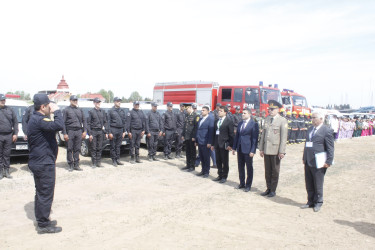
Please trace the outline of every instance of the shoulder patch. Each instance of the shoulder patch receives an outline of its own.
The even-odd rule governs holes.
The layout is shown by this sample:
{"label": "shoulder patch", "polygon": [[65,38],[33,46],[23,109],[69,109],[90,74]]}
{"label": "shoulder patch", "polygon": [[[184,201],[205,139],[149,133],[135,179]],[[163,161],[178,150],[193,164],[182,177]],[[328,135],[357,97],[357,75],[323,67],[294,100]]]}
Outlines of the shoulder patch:
{"label": "shoulder patch", "polygon": [[199,119],[199,116],[197,116],[196,120],[198,123]]}
{"label": "shoulder patch", "polygon": [[48,118],[43,118],[43,121],[50,122],[52,122],[52,120]]}

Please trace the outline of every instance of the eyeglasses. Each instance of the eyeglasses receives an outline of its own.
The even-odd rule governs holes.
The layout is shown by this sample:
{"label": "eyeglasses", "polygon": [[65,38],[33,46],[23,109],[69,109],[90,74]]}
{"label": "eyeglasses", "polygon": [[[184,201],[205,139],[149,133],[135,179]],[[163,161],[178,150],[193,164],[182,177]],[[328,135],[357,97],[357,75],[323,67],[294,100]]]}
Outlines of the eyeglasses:
{"label": "eyeglasses", "polygon": [[315,119],[319,117],[317,117],[311,116],[313,117],[310,118]]}

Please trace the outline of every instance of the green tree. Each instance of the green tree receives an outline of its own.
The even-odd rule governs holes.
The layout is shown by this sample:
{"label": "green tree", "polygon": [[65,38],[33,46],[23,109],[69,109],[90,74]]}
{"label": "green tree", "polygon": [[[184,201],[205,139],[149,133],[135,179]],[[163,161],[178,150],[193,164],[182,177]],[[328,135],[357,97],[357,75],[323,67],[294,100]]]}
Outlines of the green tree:
{"label": "green tree", "polygon": [[142,98],[138,92],[136,91],[135,91],[131,93],[129,98],[127,99],[131,102],[136,101],[141,101],[142,99]]}
{"label": "green tree", "polygon": [[152,99],[148,97],[147,97],[143,100],[146,101],[152,101]]}

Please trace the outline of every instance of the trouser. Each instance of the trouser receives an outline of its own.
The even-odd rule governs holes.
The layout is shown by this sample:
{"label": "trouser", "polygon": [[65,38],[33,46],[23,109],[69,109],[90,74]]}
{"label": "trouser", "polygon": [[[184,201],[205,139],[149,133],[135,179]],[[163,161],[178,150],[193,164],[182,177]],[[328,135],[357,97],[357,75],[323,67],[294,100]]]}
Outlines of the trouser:
{"label": "trouser", "polygon": [[[244,154],[241,152],[241,148],[239,148],[237,156],[238,164],[238,169],[239,175],[240,185],[244,185],[247,187],[251,188],[253,179],[253,157],[250,157],[249,154]],[[246,183],[245,182],[245,163],[246,165],[246,170],[247,174]]]}
{"label": "trouser", "polygon": [[175,131],[173,130],[167,130],[165,131],[164,144],[164,152],[165,156],[168,156],[171,152],[173,140],[175,135]]}
{"label": "trouser", "polygon": [[51,208],[54,196],[55,182],[55,164],[50,164],[48,165],[30,165],[29,167],[33,174],[35,185],[36,192],[35,195],[35,201],[34,205],[35,217],[39,227],[44,227],[48,226],[50,221],[49,217],[50,217]]}
{"label": "trouser", "polygon": [[216,164],[218,171],[218,176],[222,178],[227,179],[229,171],[229,151],[223,148],[215,147],[216,163]]}
{"label": "trouser", "polygon": [[208,145],[204,145],[198,144],[198,146],[199,154],[202,166],[202,172],[205,174],[209,174],[210,168],[210,153],[211,149],[206,146]]}
{"label": "trouser", "polygon": [[316,204],[322,204],[323,202],[323,189],[324,177],[327,169],[325,168],[321,168],[317,169],[316,167],[312,167],[305,165],[305,181],[308,198],[308,203],[309,205]]}
{"label": "trouser", "polygon": [[135,156],[133,155],[139,156],[139,152],[141,137],[142,130],[137,130],[133,129],[131,130],[132,138],[130,142],[131,152],[130,151],[131,156]]}
{"label": "trouser", "polygon": [[290,129],[288,129],[288,133],[287,138],[288,143],[291,143],[291,140],[290,142],[291,138],[291,134],[292,130]]}
{"label": "trouser", "polygon": [[68,139],[67,152],[67,161],[69,165],[74,164],[79,164],[80,158],[79,160],[79,155],[82,143],[82,130],[69,130],[68,133],[69,141]]}
{"label": "trouser", "polygon": [[280,160],[278,156],[279,155],[264,155],[265,171],[265,176],[267,188],[268,189],[273,192],[275,192],[278,184],[280,168]]}
{"label": "trouser", "polygon": [[158,146],[159,132],[157,131],[153,132],[149,132],[151,135],[151,137],[146,137],[147,144],[148,148],[148,156],[155,156],[157,151]]}
{"label": "trouser", "polygon": [[123,133],[123,129],[121,128],[117,128],[111,127],[111,131],[113,136],[113,138],[110,142],[111,149],[110,154],[112,161],[115,161],[120,159],[120,155],[121,151],[120,152],[123,136],[122,138]]}
{"label": "trouser", "polygon": [[[216,154],[214,149],[214,151],[210,150],[210,156],[212,160],[213,164],[213,166],[216,166]],[[198,166],[200,164],[201,160],[199,155],[199,151],[198,150],[198,155],[196,156],[195,165],[196,166]]]}
{"label": "trouser", "polygon": [[182,129],[177,129],[176,132],[177,132],[176,135],[176,155],[182,154],[181,153],[183,147],[183,143],[182,136],[183,129],[181,128]]}
{"label": "trouser", "polygon": [[298,130],[297,135],[296,142],[298,143],[302,142],[303,136],[303,132],[305,131],[301,130]]}
{"label": "trouser", "polygon": [[8,133],[10,134],[0,134],[0,170],[3,169],[9,169],[10,167],[10,158],[12,143],[12,133]]}
{"label": "trouser", "polygon": [[100,162],[101,160],[102,151],[103,139],[104,135],[102,130],[93,130],[92,129],[91,134],[93,137],[91,144],[91,155],[92,161],[93,163]]}
{"label": "trouser", "polygon": [[298,134],[298,130],[292,130],[290,136],[290,143],[296,143],[297,136]]}
{"label": "trouser", "polygon": [[185,140],[186,156],[186,166],[190,168],[195,168],[196,150],[195,141],[192,141],[190,138],[189,140]]}

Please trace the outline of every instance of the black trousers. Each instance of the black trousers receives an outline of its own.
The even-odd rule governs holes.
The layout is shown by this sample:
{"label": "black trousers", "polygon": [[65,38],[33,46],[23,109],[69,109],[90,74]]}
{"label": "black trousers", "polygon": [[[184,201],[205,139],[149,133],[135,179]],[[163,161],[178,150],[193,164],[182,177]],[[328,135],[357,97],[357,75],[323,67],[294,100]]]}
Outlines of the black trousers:
{"label": "black trousers", "polygon": [[131,130],[132,138],[130,142],[131,152],[131,156],[135,156],[133,155],[139,156],[139,151],[141,138],[141,134],[142,130],[135,130],[133,129]]}
{"label": "black trousers", "polygon": [[183,147],[183,143],[184,143],[182,139],[182,135],[183,129],[181,128],[182,129],[177,129],[176,132],[177,132],[176,135],[176,155],[181,154],[181,152]]}
{"label": "black trousers", "polygon": [[211,149],[206,147],[208,146],[206,145],[204,145],[198,144],[199,155],[201,162],[202,168],[202,172],[205,174],[209,174],[210,170],[210,153]]}
{"label": "black trousers", "polygon": [[216,164],[218,171],[218,175],[219,177],[227,179],[229,171],[229,151],[223,148],[217,147],[215,147],[216,160]]}
{"label": "black trousers", "polygon": [[175,131],[173,130],[167,130],[165,131],[164,144],[164,152],[165,156],[168,156],[171,152],[172,148],[172,144],[175,137]]}
{"label": "black trousers", "polygon": [[69,130],[68,133],[69,138],[67,148],[67,161],[69,165],[72,164],[78,164],[80,160],[79,155],[81,147],[82,141],[82,130]]}
{"label": "black trousers", "polygon": [[101,161],[102,151],[103,142],[104,134],[102,130],[93,130],[92,129],[91,134],[93,137],[91,144],[91,154],[92,162],[94,163],[99,162]]}
{"label": "black trousers", "polygon": [[308,203],[309,205],[318,204],[322,204],[323,202],[323,189],[324,177],[327,169],[326,168],[322,168],[318,169],[316,167],[312,167],[305,165],[305,181],[308,198]]}
{"label": "black trousers", "polygon": [[120,158],[120,153],[121,153],[120,149],[121,149],[123,129],[121,128],[117,128],[111,127],[111,131],[114,139],[110,140],[111,151],[110,152],[111,158],[113,161],[121,159]]}
{"label": "black trousers", "polygon": [[[249,154],[244,154],[241,152],[241,148],[240,147],[237,155],[238,165],[238,169],[239,175],[240,185],[245,185],[243,186],[251,188],[253,180],[253,157],[250,157]],[[247,174],[246,183],[245,182],[245,163],[246,165],[246,170]]]}
{"label": "black trousers", "polygon": [[50,217],[51,208],[54,196],[55,182],[55,167],[54,163],[49,165],[28,165],[33,174],[35,185],[36,192],[35,195],[35,202],[34,207],[36,220],[39,227],[44,227],[48,226],[50,221],[49,217]]}
{"label": "black trousers", "polygon": [[148,150],[148,156],[155,156],[157,151],[158,146],[159,132],[155,131],[155,132],[150,131],[152,132],[148,132],[151,134],[151,137],[146,137],[147,144]]}
{"label": "black trousers", "polygon": [[290,143],[291,141],[291,134],[292,130],[290,129],[288,129],[287,141]]}
{"label": "black trousers", "polygon": [[10,167],[10,158],[12,143],[12,133],[8,133],[10,134],[0,134],[0,169],[9,169]]}
{"label": "black trousers", "polygon": [[270,191],[275,192],[278,184],[280,169],[280,160],[278,156],[279,155],[264,155],[265,171],[265,176],[267,187]]}
{"label": "black trousers", "polygon": [[299,130],[291,130],[289,142],[292,143],[296,143],[297,135],[298,137]]}
{"label": "black trousers", "polygon": [[190,168],[195,168],[196,152],[196,150],[195,141],[192,141],[190,138],[189,140],[185,140],[186,156],[186,166],[188,166]]}

